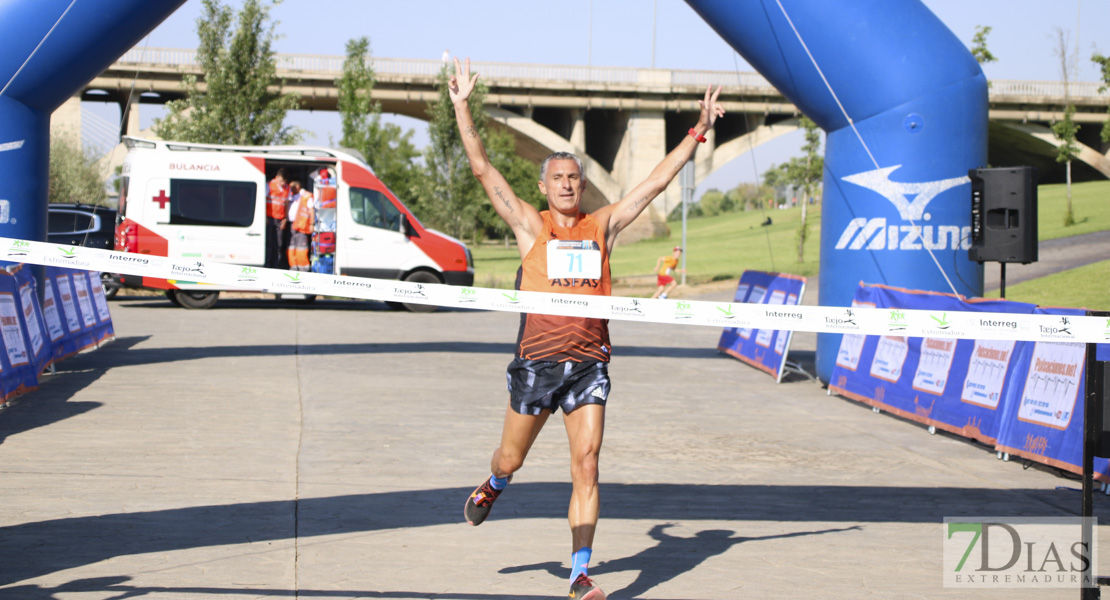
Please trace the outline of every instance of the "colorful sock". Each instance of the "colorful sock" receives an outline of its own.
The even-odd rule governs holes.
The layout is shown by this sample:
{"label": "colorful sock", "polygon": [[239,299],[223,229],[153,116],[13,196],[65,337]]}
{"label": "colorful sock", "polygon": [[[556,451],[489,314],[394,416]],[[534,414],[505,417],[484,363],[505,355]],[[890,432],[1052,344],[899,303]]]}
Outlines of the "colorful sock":
{"label": "colorful sock", "polygon": [[583,547],[572,554],[572,569],[570,578],[571,584],[575,581],[579,574],[588,574],[588,563],[592,554],[592,549],[589,547]]}
{"label": "colorful sock", "polygon": [[496,490],[503,490],[507,486],[508,482],[508,478],[501,479],[496,477],[495,475],[491,475],[490,482],[491,487]]}

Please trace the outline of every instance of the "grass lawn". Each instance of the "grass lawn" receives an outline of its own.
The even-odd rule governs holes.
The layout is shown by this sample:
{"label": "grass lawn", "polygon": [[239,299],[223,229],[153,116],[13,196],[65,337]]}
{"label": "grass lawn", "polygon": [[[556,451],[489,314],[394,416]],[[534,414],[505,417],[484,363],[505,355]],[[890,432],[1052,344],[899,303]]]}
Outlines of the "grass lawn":
{"label": "grass lawn", "polygon": [[[1032,303],[1040,306],[1082,308],[1097,310],[1110,310],[1110,260],[1100,262],[1060,272],[1034,280],[1007,287],[1006,300]],[[999,294],[997,290],[987,296],[997,298]]]}
{"label": "grass lawn", "polygon": [[1110,230],[1110,181],[1095,181],[1072,184],[1072,203],[1076,224],[1070,227],[1064,227],[1064,217],[1066,209],[1066,184],[1041,185],[1038,189],[1038,236],[1040,240],[1046,240],[1072,236],[1106,230]]}

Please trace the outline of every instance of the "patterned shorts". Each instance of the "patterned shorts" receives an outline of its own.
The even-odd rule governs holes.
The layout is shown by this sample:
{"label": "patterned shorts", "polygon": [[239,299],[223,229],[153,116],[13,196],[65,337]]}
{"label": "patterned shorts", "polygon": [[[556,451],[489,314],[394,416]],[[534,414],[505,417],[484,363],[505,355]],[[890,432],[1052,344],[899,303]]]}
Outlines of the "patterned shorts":
{"label": "patterned shorts", "polygon": [[611,389],[611,384],[607,368],[609,363],[599,361],[581,362],[569,361],[561,362],[539,361],[516,358],[509,364],[506,374],[511,406],[515,412],[527,415],[539,415],[544,410],[554,411],[559,407],[567,414],[580,406],[588,404],[604,405]]}

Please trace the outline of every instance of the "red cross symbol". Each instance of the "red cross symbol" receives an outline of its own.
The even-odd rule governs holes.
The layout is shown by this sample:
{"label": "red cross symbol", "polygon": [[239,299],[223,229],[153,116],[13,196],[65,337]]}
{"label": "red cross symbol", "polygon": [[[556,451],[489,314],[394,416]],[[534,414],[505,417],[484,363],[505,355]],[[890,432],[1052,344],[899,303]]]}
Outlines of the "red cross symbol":
{"label": "red cross symbol", "polygon": [[158,196],[153,197],[153,201],[158,203],[160,209],[164,209],[167,202],[171,199],[166,195],[165,190],[161,190]]}

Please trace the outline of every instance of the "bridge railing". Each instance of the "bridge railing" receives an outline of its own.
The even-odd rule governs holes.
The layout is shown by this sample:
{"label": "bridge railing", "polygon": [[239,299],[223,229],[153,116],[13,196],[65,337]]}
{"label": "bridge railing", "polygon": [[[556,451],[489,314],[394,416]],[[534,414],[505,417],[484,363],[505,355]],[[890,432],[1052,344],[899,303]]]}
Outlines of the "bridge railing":
{"label": "bridge railing", "polygon": [[[490,79],[505,80],[581,82],[585,83],[678,85],[699,87],[711,84],[722,84],[727,88],[763,90],[771,94],[778,93],[769,82],[758,73],[734,71],[668,70],[612,67],[479,62],[473,64],[474,69]],[[197,51],[192,49],[144,48],[135,47],[124,54],[116,63],[122,66],[197,67]],[[342,71],[344,56],[277,53],[274,58],[279,72],[325,73],[339,75]],[[382,58],[374,57],[372,67],[380,75],[426,78],[434,78],[444,66],[441,60]],[[1032,96],[1061,98],[1065,95],[1063,82],[1004,80],[992,80],[990,91],[991,97],[1012,96]],[[1094,82],[1071,82],[1067,88],[1071,96],[1079,98],[1109,97],[1110,93],[1097,91],[1101,84]]]}

